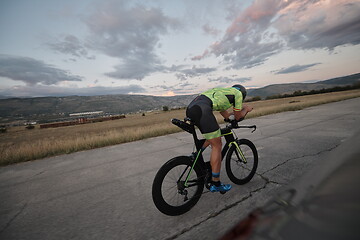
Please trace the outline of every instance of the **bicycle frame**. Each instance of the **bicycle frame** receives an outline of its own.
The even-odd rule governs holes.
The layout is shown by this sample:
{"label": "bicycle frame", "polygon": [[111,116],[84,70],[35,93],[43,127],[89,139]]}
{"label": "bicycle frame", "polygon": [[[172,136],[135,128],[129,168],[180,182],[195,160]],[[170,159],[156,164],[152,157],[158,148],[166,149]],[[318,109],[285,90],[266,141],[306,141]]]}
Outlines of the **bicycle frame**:
{"label": "bicycle frame", "polygon": [[[191,124],[192,129],[191,130],[193,131],[191,131],[197,152],[191,168],[187,175],[184,185],[189,188],[188,182],[190,176],[197,162],[199,161],[202,165],[204,168],[205,162],[202,153],[205,149],[202,148],[203,144],[205,143],[206,139],[198,139],[197,134],[195,130],[195,128],[193,124]],[[232,130],[228,128],[222,128],[221,131],[221,137],[225,138],[226,142],[221,152],[221,161],[224,159],[227,152],[232,144],[234,144],[235,145],[237,149],[236,153],[239,158],[238,153],[240,153],[242,159],[243,159],[245,163],[246,161],[245,157],[241,150],[236,141],[238,139],[234,137],[234,134]],[[186,171],[187,170],[186,168],[184,172],[181,176],[180,179]]]}
{"label": "bicycle frame", "polygon": [[[189,118],[185,118],[183,122],[177,119],[172,119],[172,123],[186,131],[192,134],[195,145],[197,151],[192,155],[194,159],[193,163],[190,170],[187,175],[187,176],[183,186],[188,187],[188,183],[190,175],[194,168],[197,163],[200,163],[202,168],[206,170],[205,162],[201,152],[205,151],[202,148],[206,140],[207,139],[198,139],[194,124]],[[235,153],[239,159],[241,159],[246,163],[245,157],[237,143],[237,138],[235,138],[233,133],[232,128],[252,128],[256,131],[256,125],[248,126],[238,126],[236,122],[235,126],[231,125],[227,125],[227,127],[221,129],[221,136],[225,138],[226,143],[222,149],[221,156],[221,161],[223,160],[232,143],[234,144],[237,150]],[[181,179],[184,175],[187,170],[187,167],[182,174],[179,179]],[[186,123],[187,120],[191,124]],[[239,154],[240,152],[240,158]]]}
{"label": "bicycle frame", "polygon": [[[167,215],[174,216],[180,215],[190,210],[199,200],[205,188],[212,191],[212,170],[210,162],[202,155],[205,149],[204,145],[209,146],[205,139],[199,139],[197,135],[199,131],[195,130],[195,124],[187,117],[184,121],[172,118],[171,122],[193,136],[195,146],[190,156],[178,156],[170,159],[160,168],[155,177],[152,188],[152,196],[156,207],[163,213]],[[258,155],[255,145],[249,140],[244,138],[240,139],[236,136],[235,128],[252,128],[256,129],[256,125],[250,126],[240,126],[234,121],[221,128],[221,135],[226,141],[220,150],[221,161],[225,160],[225,169],[229,178],[234,184],[241,185],[250,181],[256,172],[258,161]],[[246,154],[248,163],[245,167],[244,154]],[[223,194],[227,191],[219,191]]]}

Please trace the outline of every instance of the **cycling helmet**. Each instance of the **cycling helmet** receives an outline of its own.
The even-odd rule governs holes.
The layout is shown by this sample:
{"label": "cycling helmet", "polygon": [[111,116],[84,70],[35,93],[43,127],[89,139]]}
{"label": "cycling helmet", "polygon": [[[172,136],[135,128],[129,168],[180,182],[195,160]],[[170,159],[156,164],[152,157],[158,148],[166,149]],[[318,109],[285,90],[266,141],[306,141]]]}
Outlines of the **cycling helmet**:
{"label": "cycling helmet", "polygon": [[247,92],[244,86],[243,86],[239,84],[235,84],[237,85],[233,85],[232,87],[237,89],[237,90],[241,91],[241,92],[243,96],[243,100],[245,100],[247,93]]}

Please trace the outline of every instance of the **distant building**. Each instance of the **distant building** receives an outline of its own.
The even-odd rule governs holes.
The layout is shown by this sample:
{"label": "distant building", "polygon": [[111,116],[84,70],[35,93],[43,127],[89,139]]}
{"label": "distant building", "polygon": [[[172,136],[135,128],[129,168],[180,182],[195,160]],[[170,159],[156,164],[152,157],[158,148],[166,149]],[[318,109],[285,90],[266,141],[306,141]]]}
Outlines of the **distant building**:
{"label": "distant building", "polygon": [[88,112],[74,113],[69,114],[70,117],[83,116],[96,115],[100,115],[104,113],[103,111],[96,111],[92,112]]}

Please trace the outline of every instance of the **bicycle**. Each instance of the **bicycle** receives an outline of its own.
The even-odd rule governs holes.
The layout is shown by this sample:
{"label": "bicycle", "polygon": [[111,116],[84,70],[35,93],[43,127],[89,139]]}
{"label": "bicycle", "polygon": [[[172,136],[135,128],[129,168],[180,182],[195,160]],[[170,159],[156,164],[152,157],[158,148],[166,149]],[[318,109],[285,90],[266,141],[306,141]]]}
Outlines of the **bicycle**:
{"label": "bicycle", "polygon": [[[185,131],[192,134],[195,145],[196,151],[189,156],[178,156],[171,159],[164,164],[158,171],[154,179],[152,187],[152,195],[153,201],[158,210],[167,215],[174,216],[183,214],[190,210],[199,200],[203,192],[204,186],[209,190],[212,175],[210,162],[205,162],[202,154],[204,150],[202,147],[206,139],[198,139],[194,124],[189,118],[185,118],[184,121],[177,119],[172,119],[171,122]],[[221,129],[221,135],[225,138],[226,142],[222,149],[222,161],[226,155],[226,161],[225,165],[227,174],[230,180],[234,183],[239,185],[247,183],[252,179],[256,171],[258,163],[258,154],[255,146],[249,139],[238,139],[233,129],[244,128],[252,128],[253,133],[256,129],[256,125],[248,126],[239,126],[237,122],[232,122]],[[226,192],[219,192],[223,194]]]}

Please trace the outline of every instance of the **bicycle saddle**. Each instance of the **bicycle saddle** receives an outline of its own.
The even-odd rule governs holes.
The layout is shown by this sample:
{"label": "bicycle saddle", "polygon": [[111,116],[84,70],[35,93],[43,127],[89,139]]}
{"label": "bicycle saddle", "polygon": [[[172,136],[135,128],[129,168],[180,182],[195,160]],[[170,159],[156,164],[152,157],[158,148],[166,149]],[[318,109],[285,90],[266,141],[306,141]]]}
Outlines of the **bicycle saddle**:
{"label": "bicycle saddle", "polygon": [[193,124],[189,124],[185,122],[178,119],[174,119],[176,118],[172,119],[171,122],[175,125],[179,127],[185,131],[190,133],[193,134],[194,132],[194,128]]}

